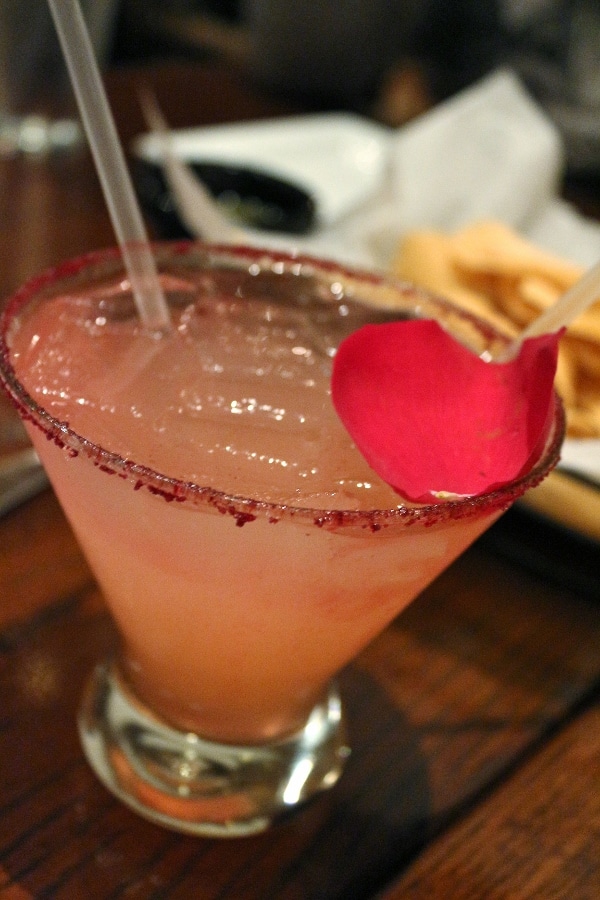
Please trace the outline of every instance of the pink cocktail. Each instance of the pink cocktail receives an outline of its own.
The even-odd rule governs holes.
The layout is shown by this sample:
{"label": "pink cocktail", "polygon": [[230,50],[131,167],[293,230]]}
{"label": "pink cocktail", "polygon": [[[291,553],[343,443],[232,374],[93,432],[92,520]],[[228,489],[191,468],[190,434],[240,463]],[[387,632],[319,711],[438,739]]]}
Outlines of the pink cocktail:
{"label": "pink cocktail", "polygon": [[490,494],[428,506],[408,505],[367,466],[337,417],[330,399],[331,360],[340,341],[365,322],[417,315],[437,319],[478,353],[503,347],[503,337],[442,301],[377,277],[346,271],[335,265],[251,249],[212,248],[189,243],[157,246],[156,254],[174,325],[171,335],[149,335],[139,324],[117,249],[70,262],[28,283],[10,302],[2,322],[1,372],[116,621],[121,642],[117,654],[93,674],[80,714],[80,730],[87,757],[105,785],[141,814],[168,826],[197,834],[245,834],[264,829],[278,814],[337,781],[348,753],[335,675],[520,495],[541,480],[556,462],[562,434],[560,405],[544,452],[525,475]]}

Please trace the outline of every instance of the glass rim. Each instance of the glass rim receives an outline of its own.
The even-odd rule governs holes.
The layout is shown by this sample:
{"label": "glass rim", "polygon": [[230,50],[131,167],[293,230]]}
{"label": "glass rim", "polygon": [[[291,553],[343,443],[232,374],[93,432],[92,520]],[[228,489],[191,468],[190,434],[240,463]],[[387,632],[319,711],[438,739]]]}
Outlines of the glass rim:
{"label": "glass rim", "polygon": [[[21,310],[47,288],[85,272],[95,266],[122,261],[120,247],[114,246],[83,254],[46,269],[28,280],[7,299],[0,315],[0,381],[22,418],[32,423],[60,448],[72,456],[85,455],[103,474],[116,474],[130,482],[133,490],[144,489],[167,502],[182,503],[190,501],[194,506],[232,515],[240,526],[261,517],[273,522],[289,519],[331,529],[351,527],[375,531],[395,525],[423,524],[429,527],[446,521],[478,517],[506,509],[529,489],[537,485],[557,464],[565,431],[565,415],[562,402],[555,390],[552,421],[544,448],[531,467],[511,481],[480,494],[448,499],[438,503],[411,505],[398,493],[399,505],[391,508],[358,510],[297,506],[228,493],[212,487],[176,478],[124,457],[93,442],[53,416],[30,395],[18,378],[10,358],[10,331],[12,323]],[[508,338],[489,323],[466,311],[444,298],[387,274],[355,268],[336,261],[262,247],[214,244],[196,240],[159,241],[150,244],[156,257],[165,254],[172,259],[196,252],[255,263],[265,260],[313,270],[325,274],[336,273],[342,278],[376,286],[388,286],[451,312],[459,318],[474,325],[480,333],[509,342]]]}

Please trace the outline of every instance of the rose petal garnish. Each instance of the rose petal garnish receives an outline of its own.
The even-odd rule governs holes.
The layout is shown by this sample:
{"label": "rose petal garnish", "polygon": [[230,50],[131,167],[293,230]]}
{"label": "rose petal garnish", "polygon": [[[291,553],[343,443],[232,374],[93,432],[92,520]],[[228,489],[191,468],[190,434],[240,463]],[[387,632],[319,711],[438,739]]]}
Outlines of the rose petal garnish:
{"label": "rose petal garnish", "polygon": [[486,361],[462,345],[433,320],[417,319],[361,327],[341,343],[335,356],[332,375],[332,400],[339,416],[356,445],[373,470],[407,500],[423,503],[438,503],[452,496],[477,496],[513,480],[524,472],[539,452],[547,436],[554,410],[553,382],[557,364],[558,344],[562,331],[523,341],[519,356],[507,362]]}

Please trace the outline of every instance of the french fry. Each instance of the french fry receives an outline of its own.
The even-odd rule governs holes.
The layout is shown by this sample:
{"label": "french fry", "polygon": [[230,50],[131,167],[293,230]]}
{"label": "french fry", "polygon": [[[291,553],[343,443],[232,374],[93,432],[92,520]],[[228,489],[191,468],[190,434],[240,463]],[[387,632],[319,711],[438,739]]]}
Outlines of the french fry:
{"label": "french fry", "polygon": [[600,389],[600,342],[591,341],[583,339],[578,336],[568,333],[563,341],[564,345],[569,347],[578,360],[578,364],[582,371],[588,374],[588,376],[597,381]]}
{"label": "french fry", "polygon": [[572,406],[567,409],[568,420],[569,426],[568,431],[569,437],[578,438],[590,438],[597,437],[599,433],[594,409],[584,408],[576,406]]}
{"label": "french fry", "polygon": [[583,268],[568,261],[560,259],[540,249],[500,222],[485,219],[457,232],[453,237],[455,260],[461,267],[494,272],[509,276],[540,275],[551,279],[564,291],[583,274]]}
{"label": "french fry", "polygon": [[559,351],[557,369],[555,379],[555,386],[567,409],[571,408],[577,404],[578,396],[578,387],[577,383],[578,371],[577,359],[573,354],[568,347],[560,347]]}
{"label": "french fry", "polygon": [[517,322],[520,331],[536,316],[536,310],[525,299],[520,289],[520,282],[513,280],[510,284],[505,282],[503,291],[497,297],[496,301],[498,309],[512,321]]}
{"label": "french fry", "polygon": [[552,280],[539,275],[529,275],[520,279],[519,288],[524,300],[535,310],[543,311],[552,306],[558,299],[562,292],[561,288]]}
{"label": "french fry", "polygon": [[391,271],[402,278],[456,302],[460,307],[471,313],[484,319],[511,336],[518,332],[513,323],[504,316],[496,314],[484,295],[466,285],[454,263],[449,238],[439,232],[423,230],[406,235],[392,264]]}

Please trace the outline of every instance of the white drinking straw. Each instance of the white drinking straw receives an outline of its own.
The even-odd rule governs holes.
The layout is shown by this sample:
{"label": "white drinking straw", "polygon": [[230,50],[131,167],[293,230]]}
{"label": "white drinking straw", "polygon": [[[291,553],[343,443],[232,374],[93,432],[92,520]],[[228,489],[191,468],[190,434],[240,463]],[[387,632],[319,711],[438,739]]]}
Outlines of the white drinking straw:
{"label": "white drinking straw", "polygon": [[529,324],[520,335],[520,341],[530,337],[553,332],[564,326],[568,326],[572,321],[596,301],[600,300],[600,261],[587,272],[551,306]]}
{"label": "white drinking straw", "polygon": [[141,214],[134,192],[87,29],[78,0],[48,0],[99,177],[113,225],[127,271],[139,315],[147,330],[163,332],[170,328],[169,312],[160,283]]}
{"label": "white drinking straw", "polygon": [[600,300],[600,261],[584,274],[570,289],[560,296],[558,300],[532,321],[510,344],[505,351],[494,358],[500,362],[510,360],[517,356],[524,340],[534,337],[558,331],[561,327],[566,327],[594,303]]}

